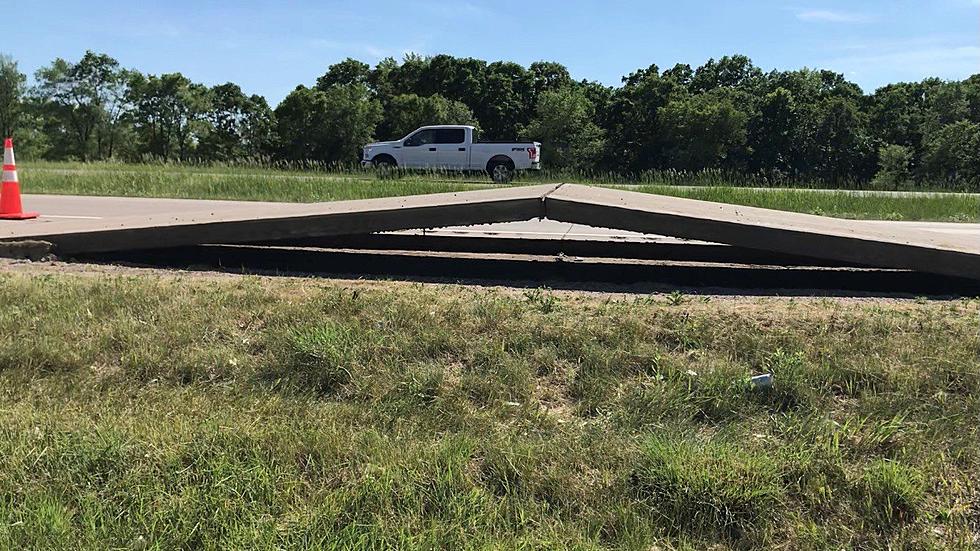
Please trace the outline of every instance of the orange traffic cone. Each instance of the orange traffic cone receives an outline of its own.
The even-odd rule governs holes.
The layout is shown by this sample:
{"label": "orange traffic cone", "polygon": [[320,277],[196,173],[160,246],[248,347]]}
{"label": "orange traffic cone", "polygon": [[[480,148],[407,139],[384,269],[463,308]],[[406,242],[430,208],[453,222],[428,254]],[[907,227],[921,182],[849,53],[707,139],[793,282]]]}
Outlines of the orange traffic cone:
{"label": "orange traffic cone", "polygon": [[0,219],[20,220],[38,218],[38,212],[23,212],[13,150],[12,138],[6,138],[4,144],[4,158],[2,170],[2,186],[0,186]]}

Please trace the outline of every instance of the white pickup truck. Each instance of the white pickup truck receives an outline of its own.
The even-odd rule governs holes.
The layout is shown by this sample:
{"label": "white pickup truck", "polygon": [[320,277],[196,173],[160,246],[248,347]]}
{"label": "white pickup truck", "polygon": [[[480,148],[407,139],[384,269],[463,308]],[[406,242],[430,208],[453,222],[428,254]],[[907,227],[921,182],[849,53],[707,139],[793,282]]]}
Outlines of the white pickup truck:
{"label": "white pickup truck", "polygon": [[472,126],[459,126],[442,125],[421,127],[401,140],[371,143],[363,148],[362,166],[372,166],[380,170],[390,170],[394,168],[417,169],[432,169],[454,171],[484,171],[491,175],[495,182],[504,183],[511,181],[519,170],[540,170],[540,143],[481,142],[478,138],[478,130]]}

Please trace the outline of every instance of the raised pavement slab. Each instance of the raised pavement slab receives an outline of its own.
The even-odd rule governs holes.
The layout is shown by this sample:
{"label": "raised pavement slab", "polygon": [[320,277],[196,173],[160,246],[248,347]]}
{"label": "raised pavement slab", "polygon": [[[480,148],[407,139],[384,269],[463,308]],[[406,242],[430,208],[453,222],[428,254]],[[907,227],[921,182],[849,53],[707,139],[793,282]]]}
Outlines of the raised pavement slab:
{"label": "raised pavement slab", "polygon": [[392,198],[308,204],[81,197],[62,197],[71,207],[70,212],[44,213],[37,221],[0,221],[0,241],[45,241],[53,244],[57,253],[66,255],[212,244],[270,243],[324,237],[427,228],[439,228],[519,221],[544,217],[561,222],[730,245],[738,247],[885,268],[914,270],[980,280],[980,234],[974,226],[936,228],[919,223],[903,224],[847,220],[578,185],[558,184]]}
{"label": "raised pavement slab", "polygon": [[[524,187],[389,198],[305,204],[231,202],[206,202],[198,204],[176,200],[187,209],[182,212],[169,207],[164,211],[132,214],[128,212],[97,218],[80,214],[45,216],[18,224],[0,223],[0,241],[33,240],[51,242],[58,254],[89,253],[171,247],[209,243],[236,243],[368,233],[408,229],[525,220],[543,215],[542,197],[559,185],[540,185]],[[111,198],[102,213],[111,212]]]}
{"label": "raised pavement slab", "polygon": [[546,210],[550,218],[567,222],[585,223],[638,232],[659,234],[789,254],[795,254],[878,267],[916,270],[947,275],[980,279],[980,239],[973,233],[930,231],[914,225],[902,225],[840,219],[765,209],[577,185],[565,185],[547,196]]}

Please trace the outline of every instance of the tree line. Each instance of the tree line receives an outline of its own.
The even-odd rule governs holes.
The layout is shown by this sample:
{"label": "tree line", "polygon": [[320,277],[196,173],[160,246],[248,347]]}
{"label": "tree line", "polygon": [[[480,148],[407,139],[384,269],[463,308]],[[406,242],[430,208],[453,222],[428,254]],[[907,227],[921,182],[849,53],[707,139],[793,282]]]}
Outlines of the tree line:
{"label": "tree line", "polygon": [[664,70],[655,65],[630,73],[617,88],[572,77],[565,66],[551,61],[523,65],[441,55],[384,59],[373,66],[351,58],[330,66],[310,87],[299,85],[274,109],[260,95],[249,95],[233,82],[209,87],[177,73],[152,75],[125,68],[109,55],[87,51],[78,61],[56,60],[36,72],[31,87],[13,59],[0,55],[0,131],[15,136],[22,156],[55,160],[215,162],[276,161],[341,165],[357,163],[362,145],[374,139],[396,139],[425,124],[475,124],[486,139],[528,139],[543,142],[544,162],[551,168],[589,173],[606,172],[634,175],[649,171],[724,171],[783,181],[807,180],[835,184],[872,182],[889,187],[920,184],[980,190],[980,73],[960,82],[935,79],[887,85],[868,95],[838,72],[806,69],[764,72],[743,55],[726,56],[694,68],[683,63]]}

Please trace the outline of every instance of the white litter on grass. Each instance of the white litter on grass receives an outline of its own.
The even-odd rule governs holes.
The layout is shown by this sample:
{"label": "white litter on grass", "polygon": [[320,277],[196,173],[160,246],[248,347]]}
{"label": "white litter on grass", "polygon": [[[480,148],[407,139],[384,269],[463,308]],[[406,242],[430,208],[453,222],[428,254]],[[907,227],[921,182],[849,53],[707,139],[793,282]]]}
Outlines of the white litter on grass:
{"label": "white litter on grass", "polygon": [[754,388],[761,389],[766,389],[772,387],[773,383],[773,374],[764,374],[762,375],[755,376],[750,379],[750,383]]}

